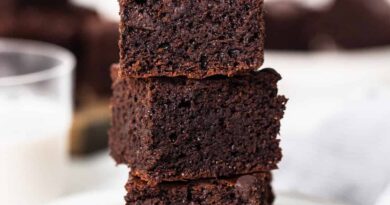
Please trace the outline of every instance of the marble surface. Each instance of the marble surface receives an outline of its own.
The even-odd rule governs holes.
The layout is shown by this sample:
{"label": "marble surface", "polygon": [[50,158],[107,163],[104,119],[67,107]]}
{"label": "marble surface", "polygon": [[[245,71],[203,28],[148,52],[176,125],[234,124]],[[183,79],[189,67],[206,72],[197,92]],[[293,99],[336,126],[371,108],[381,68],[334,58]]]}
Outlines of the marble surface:
{"label": "marble surface", "polygon": [[390,112],[390,48],[381,48],[362,51],[348,52],[334,52],[292,53],[270,52],[266,53],[266,66],[271,66],[278,70],[284,78],[280,84],[280,92],[290,98],[282,125],[281,135],[284,157],[279,169],[275,174],[275,189],[285,191],[293,191],[323,198],[333,199],[355,205],[380,204],[390,204],[389,200],[382,202],[376,202],[386,200],[390,192],[385,192],[386,187],[390,185],[390,164],[388,158],[390,154],[390,128],[389,124]]}

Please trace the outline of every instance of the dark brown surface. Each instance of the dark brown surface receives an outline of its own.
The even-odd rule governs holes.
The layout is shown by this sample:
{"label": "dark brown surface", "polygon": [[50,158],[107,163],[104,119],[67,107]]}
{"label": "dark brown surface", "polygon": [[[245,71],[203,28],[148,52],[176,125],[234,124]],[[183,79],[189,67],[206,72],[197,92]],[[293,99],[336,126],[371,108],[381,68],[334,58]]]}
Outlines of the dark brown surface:
{"label": "dark brown surface", "polygon": [[86,9],[69,5],[61,8],[62,9],[56,9],[44,7],[26,6],[19,9],[17,13],[13,14],[14,22],[14,31],[11,37],[16,38],[22,38],[43,41],[53,43],[67,48],[73,50],[79,50],[80,44],[79,34],[83,25],[90,18],[97,18],[97,14],[93,11]]}
{"label": "dark brown surface", "polygon": [[[76,70],[76,96],[77,110],[82,112],[86,109],[91,109],[99,101],[109,98],[111,82],[109,75],[109,67],[113,62],[117,62],[119,57],[118,40],[118,22],[108,22],[100,18],[95,11],[70,4],[60,4],[61,1],[51,0],[56,5],[46,4],[32,4],[32,2],[19,7],[15,10],[11,9],[15,2],[14,0],[0,0],[0,37],[20,38],[53,43],[68,49],[76,55],[78,64]],[[90,153],[104,149],[107,149],[107,128],[109,124],[106,114],[102,116],[97,116],[87,122],[83,121],[80,125],[74,125],[78,132],[72,139],[72,153],[81,154]],[[108,110],[108,103],[106,107]]]}
{"label": "dark brown surface", "polygon": [[[79,96],[85,95],[85,93],[80,92],[84,85],[88,85],[88,78],[83,78],[82,74],[84,71],[83,62],[84,50],[86,50],[82,37],[82,30],[91,19],[100,20],[96,12],[88,9],[71,5],[70,5],[59,8],[29,6],[25,6],[18,9],[18,12],[13,14],[13,19],[14,23],[13,27],[13,31],[8,37],[34,40],[52,43],[69,49],[77,58],[76,78],[77,90],[76,88],[77,104],[80,105]],[[89,77],[93,76],[94,72],[91,72]],[[107,81],[109,81],[108,76],[107,77]]]}
{"label": "dark brown surface", "polygon": [[80,63],[82,68],[79,74],[83,85],[84,93],[96,93],[100,96],[111,96],[111,90],[110,67],[113,63],[118,62],[119,58],[118,37],[119,39],[118,23],[107,21],[100,19],[93,18],[88,20],[82,30],[83,53],[82,60]]}
{"label": "dark brown surface", "polygon": [[12,13],[14,12],[15,8],[13,1],[14,0],[0,0],[0,36],[7,36],[11,34],[12,34],[13,24]]}
{"label": "dark brown surface", "polygon": [[1,0],[0,3],[0,11],[4,12],[9,9],[13,7],[14,5],[14,0]]}
{"label": "dark brown surface", "polygon": [[308,7],[297,1],[283,0],[284,1],[265,2],[265,14],[264,16],[266,28],[266,34],[265,47],[266,49],[289,50],[306,50],[318,48],[321,45],[316,45],[317,38],[321,38],[318,28],[318,20],[322,15],[324,11],[320,10],[315,10]]}
{"label": "dark brown surface", "polygon": [[69,2],[69,0],[1,0],[0,3],[0,10],[2,11],[6,11],[7,9],[14,8],[20,8],[24,6],[30,6],[49,7],[61,7],[67,5]]}
{"label": "dark brown surface", "polygon": [[[25,5],[33,5],[47,7],[51,6],[60,7],[69,3],[69,0],[12,0],[16,3],[22,6]],[[0,0],[2,1],[4,0]]]}
{"label": "dark brown surface", "polygon": [[170,76],[186,76],[190,78],[201,78],[219,74],[231,76],[235,74],[257,70],[263,63],[264,24],[263,19],[263,0],[212,1],[200,1],[186,0],[180,1],[166,0],[162,1],[142,0],[120,0],[121,13],[121,39],[120,43],[121,53],[120,62],[124,73],[131,77]]}
{"label": "dark brown surface", "polygon": [[266,37],[265,46],[267,49],[290,50],[312,50],[335,49],[360,49],[379,46],[390,45],[390,4],[384,0],[374,0],[370,1],[364,0],[335,0],[335,2],[318,9],[314,10],[298,2],[285,0],[273,2],[266,2],[265,7]]}
{"label": "dark brown surface", "polygon": [[108,97],[110,94],[111,81],[109,77],[109,68],[112,63],[118,62],[119,56],[118,40],[119,36],[118,31],[118,23],[105,21],[99,17],[95,11],[69,4],[56,7],[54,6],[50,7],[46,5],[33,5],[29,4],[18,8],[17,12],[13,11],[5,13],[0,8],[0,37],[6,37],[28,39],[52,43],[67,48],[76,55],[78,64],[76,71],[76,83],[77,105],[86,104],[85,100],[94,97]]}
{"label": "dark brown surface", "polygon": [[247,75],[228,78],[220,76],[199,80],[180,78],[157,78],[137,79],[125,77],[121,78],[114,67],[113,72],[114,79],[113,90],[112,107],[113,119],[110,140],[111,153],[117,162],[128,164],[132,169],[132,174],[152,183],[163,181],[172,181],[243,174],[274,169],[281,158],[281,152],[277,136],[286,101],[284,97],[277,95],[277,83],[281,76],[271,69],[267,69]]}
{"label": "dark brown surface", "polygon": [[335,4],[331,7],[327,13],[323,18],[321,22],[321,27],[326,28],[327,35],[333,37],[335,42],[339,47],[349,49],[354,49],[388,45],[390,44],[390,4],[385,0],[336,0]]}
{"label": "dark brown surface", "polygon": [[271,177],[270,173],[258,174],[248,175],[230,179],[219,179],[201,180],[182,183],[166,183],[160,184],[154,187],[136,178],[131,179],[126,186],[128,193],[126,197],[127,205],[169,205],[173,204],[178,205],[209,205],[213,204],[218,205],[271,205],[274,199],[271,186],[270,187]]}

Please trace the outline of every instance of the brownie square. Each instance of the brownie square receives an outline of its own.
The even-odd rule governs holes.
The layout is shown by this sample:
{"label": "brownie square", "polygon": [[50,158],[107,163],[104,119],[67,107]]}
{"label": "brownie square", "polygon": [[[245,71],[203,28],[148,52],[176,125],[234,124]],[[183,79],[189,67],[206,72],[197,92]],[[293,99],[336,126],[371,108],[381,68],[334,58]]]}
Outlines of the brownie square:
{"label": "brownie square", "polygon": [[281,151],[277,137],[280,127],[280,121],[284,113],[286,98],[278,95],[277,83],[281,78],[277,72],[271,69],[266,69],[246,75],[229,78],[225,76],[217,76],[199,80],[180,77],[176,78],[161,77],[157,78],[129,78],[118,73],[118,66],[112,68],[113,83],[112,111],[113,117],[109,143],[111,148],[111,154],[117,162],[127,164],[131,167],[133,175],[151,183],[157,183],[163,181],[173,181],[237,175],[271,170],[277,168],[277,163],[281,158]]}
{"label": "brownie square", "polygon": [[289,50],[309,50],[316,47],[315,43],[316,39],[315,39],[318,32],[316,24],[322,13],[322,11],[313,9],[306,6],[301,2],[286,0],[281,1],[273,1],[265,3],[265,14],[264,16],[266,28],[266,34],[265,47],[266,49]]}
{"label": "brownie square", "polygon": [[69,0],[13,0],[16,2],[20,5],[33,5],[46,7],[49,6],[55,6],[57,7],[65,5],[69,3]]}
{"label": "brownie square", "polygon": [[364,48],[387,45],[390,45],[390,3],[385,0],[373,0],[369,1],[363,0],[336,0],[318,24],[322,27],[326,29],[326,34],[333,37],[335,42],[340,48],[349,49],[355,49]]}
{"label": "brownie square", "polygon": [[0,11],[1,13],[5,12],[10,9],[13,9],[14,5],[14,0],[1,0],[0,3]]}
{"label": "brownie square", "polygon": [[185,0],[181,1],[167,0],[163,1],[141,0],[120,0],[121,29],[120,46],[120,65],[125,75],[132,77],[171,76],[184,76],[198,79],[218,74],[230,76],[256,70],[263,64],[264,23],[263,18],[263,0],[212,1],[203,1]]}
{"label": "brownie square", "polygon": [[2,37],[11,37],[13,33],[14,28],[15,28],[14,24],[14,20],[11,14],[8,12],[1,13],[3,11],[0,11],[0,35]]}
{"label": "brownie square", "polygon": [[13,37],[18,38],[30,39],[53,43],[67,48],[73,51],[79,50],[79,46],[80,42],[79,37],[80,31],[85,21],[89,18],[96,18],[97,14],[93,11],[78,7],[69,5],[61,8],[56,9],[45,7],[26,6],[22,8],[18,9],[18,14],[14,15],[15,27]]}
{"label": "brownie square", "polygon": [[82,84],[83,93],[94,93],[98,96],[111,96],[111,91],[110,66],[111,65],[119,60],[119,54],[118,41],[119,37],[118,28],[118,23],[104,20],[99,18],[92,18],[87,21],[82,29],[82,40],[83,54],[81,58],[80,65],[82,68],[79,73],[79,83]]}
{"label": "brownie square", "polygon": [[99,151],[106,150],[108,146],[108,132],[107,132],[110,127],[110,113],[108,107],[108,100],[101,100],[97,101],[96,98],[93,103],[83,106],[76,111],[74,116],[69,141],[69,146],[71,155],[78,157],[84,156],[95,153]]}
{"label": "brownie square", "polygon": [[0,0],[0,13],[9,12],[10,8],[14,12],[18,10],[18,9],[22,9],[25,6],[33,6],[40,7],[53,8],[53,7],[57,8],[61,8],[69,5],[69,0]]}
{"label": "brownie square", "polygon": [[274,196],[270,185],[271,181],[271,173],[260,173],[258,174],[247,175],[229,179],[213,179],[184,182],[177,182],[163,183],[156,186],[150,186],[145,182],[137,178],[131,178],[126,186],[128,193],[125,198],[128,205],[148,205],[152,204],[167,205],[171,204],[180,205],[208,205],[213,204],[246,205],[269,205],[273,204]]}
{"label": "brownie square", "polygon": [[0,35],[3,36],[9,36],[14,26],[13,25],[13,17],[12,15],[15,10],[14,0],[0,0]]}

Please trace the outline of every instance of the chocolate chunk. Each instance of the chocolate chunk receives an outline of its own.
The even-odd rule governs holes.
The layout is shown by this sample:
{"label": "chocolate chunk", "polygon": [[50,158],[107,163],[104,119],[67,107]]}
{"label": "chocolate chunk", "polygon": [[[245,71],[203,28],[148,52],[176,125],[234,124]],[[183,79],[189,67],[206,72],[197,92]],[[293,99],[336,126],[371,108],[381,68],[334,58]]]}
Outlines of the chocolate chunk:
{"label": "chocolate chunk", "polygon": [[257,178],[251,175],[247,175],[239,177],[235,185],[236,189],[240,195],[244,198],[250,198],[256,188],[256,184],[258,183]]}

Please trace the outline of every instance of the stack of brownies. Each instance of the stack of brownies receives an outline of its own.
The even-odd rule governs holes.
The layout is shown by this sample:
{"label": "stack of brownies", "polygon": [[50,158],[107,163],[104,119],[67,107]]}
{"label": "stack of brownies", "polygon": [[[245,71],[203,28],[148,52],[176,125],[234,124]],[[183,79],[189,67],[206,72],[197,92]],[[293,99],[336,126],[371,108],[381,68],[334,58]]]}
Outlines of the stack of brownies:
{"label": "stack of brownies", "polygon": [[162,0],[120,0],[121,16],[120,33],[120,64],[112,66],[113,92],[111,109],[113,114],[110,141],[111,154],[118,163],[127,165],[131,168],[130,177],[126,187],[128,193],[125,198],[128,205],[156,204],[160,205],[177,204],[196,204],[269,205],[273,203],[270,171],[276,168],[282,156],[277,138],[287,99],[278,95],[277,83],[282,77],[272,69],[257,70],[263,63],[264,28],[262,0]]}

